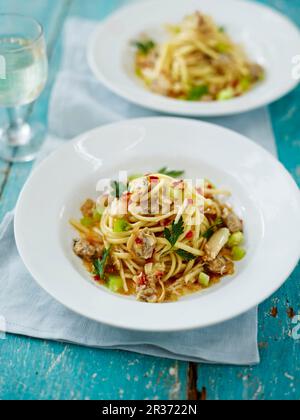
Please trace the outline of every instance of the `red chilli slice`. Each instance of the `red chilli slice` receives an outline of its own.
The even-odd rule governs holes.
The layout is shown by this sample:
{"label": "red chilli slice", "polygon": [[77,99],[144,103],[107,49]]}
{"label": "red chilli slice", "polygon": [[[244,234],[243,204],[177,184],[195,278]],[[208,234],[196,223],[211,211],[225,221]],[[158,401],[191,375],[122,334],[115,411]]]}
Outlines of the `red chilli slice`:
{"label": "red chilli slice", "polygon": [[190,231],[186,234],[186,239],[192,239],[193,237],[193,233],[194,232]]}
{"label": "red chilli slice", "polygon": [[159,177],[155,176],[149,176],[150,181],[153,182],[158,182],[159,181]]}
{"label": "red chilli slice", "polygon": [[124,192],[126,193],[123,193],[122,198],[127,201],[129,202],[130,200],[130,196],[131,198],[132,193],[128,192]]}
{"label": "red chilli slice", "polygon": [[145,274],[143,273],[141,273],[141,275],[139,279],[138,280],[138,284],[139,286],[146,285],[147,283],[147,278]]}

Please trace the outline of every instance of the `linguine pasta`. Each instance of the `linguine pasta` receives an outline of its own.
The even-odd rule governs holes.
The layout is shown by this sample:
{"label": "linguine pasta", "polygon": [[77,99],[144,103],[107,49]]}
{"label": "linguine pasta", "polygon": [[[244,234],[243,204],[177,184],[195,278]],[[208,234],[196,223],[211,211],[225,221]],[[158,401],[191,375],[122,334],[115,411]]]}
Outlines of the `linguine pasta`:
{"label": "linguine pasta", "polygon": [[181,296],[209,287],[226,275],[234,273],[234,261],[242,259],[246,253],[240,246],[243,240],[243,224],[230,207],[220,202],[217,197],[223,195],[228,196],[228,192],[216,189],[209,181],[202,181],[200,185],[194,186],[188,181],[175,179],[165,172],[132,178],[128,184],[112,183],[112,188],[104,192],[97,201],[87,200],[81,208],[83,218],[79,221],[71,220],[71,224],[79,233],[81,237],[74,241],[74,253],[82,259],[87,269],[98,283],[105,285],[114,292],[136,296],[137,300],[153,303],[157,303],[177,300]]}
{"label": "linguine pasta", "polygon": [[264,77],[264,69],[258,64],[251,62],[241,47],[233,42],[225,29],[218,26],[209,16],[197,12],[189,16],[185,17],[179,25],[169,25],[167,28],[170,35],[167,41],[159,45],[147,37],[143,37],[135,43],[137,49],[135,59],[136,73],[151,91],[165,96],[183,100],[200,101],[226,100],[240,96],[249,90]]}

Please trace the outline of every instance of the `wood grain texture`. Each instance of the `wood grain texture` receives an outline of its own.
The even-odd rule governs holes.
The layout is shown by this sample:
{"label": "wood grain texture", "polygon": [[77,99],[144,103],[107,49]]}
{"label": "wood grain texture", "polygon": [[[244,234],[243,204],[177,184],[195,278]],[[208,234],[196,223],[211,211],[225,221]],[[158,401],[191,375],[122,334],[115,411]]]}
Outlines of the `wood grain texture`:
{"label": "wood grain texture", "polygon": [[[267,399],[300,400],[300,340],[292,339],[292,331],[295,326],[293,322],[293,314],[300,314],[300,263],[284,286],[273,296],[261,305],[259,309],[259,336],[261,359],[261,364],[256,367],[245,369],[237,368],[198,366],[198,389],[207,388],[207,399],[217,399],[226,400],[230,399],[253,400]],[[270,106],[270,111],[280,160],[289,171],[300,187],[300,87],[288,95]],[[262,0],[261,3],[270,5],[288,16],[300,27],[300,1],[274,0]],[[272,308],[276,308],[278,314],[275,319],[271,314]]]}
{"label": "wood grain texture", "polygon": [[[70,400],[123,399],[176,399],[181,397],[185,390],[180,387],[185,378],[185,369],[176,362],[119,351],[96,350],[76,346],[11,336],[1,344],[0,363],[0,393],[1,399],[60,399]],[[9,356],[9,349],[12,353]]]}
{"label": "wood grain texture", "polygon": [[[300,399],[300,340],[292,340],[292,315],[300,312],[300,267],[298,266],[284,287],[260,307],[259,316],[259,337],[262,362],[258,367],[238,368],[190,364],[160,359],[119,351],[97,350],[58,343],[41,341],[17,336],[8,336],[6,340],[0,341],[0,399],[176,399],[241,399]],[[61,53],[61,31],[64,21],[68,16],[73,15],[99,20],[121,5],[128,3],[128,0],[26,0],[0,0],[0,12],[11,11],[30,14],[39,19],[45,26],[49,53],[51,57],[50,68],[50,79],[46,90],[33,109],[32,118],[46,123],[49,97],[59,64]],[[280,160],[292,174],[300,186],[300,121],[299,117],[300,89],[296,90],[270,107]],[[6,212],[14,207],[19,193],[31,169],[31,165],[25,164],[9,166],[0,162],[0,221]],[[283,12],[300,25],[300,0],[261,0]],[[277,308],[278,313],[277,317],[271,316],[272,308]]]}

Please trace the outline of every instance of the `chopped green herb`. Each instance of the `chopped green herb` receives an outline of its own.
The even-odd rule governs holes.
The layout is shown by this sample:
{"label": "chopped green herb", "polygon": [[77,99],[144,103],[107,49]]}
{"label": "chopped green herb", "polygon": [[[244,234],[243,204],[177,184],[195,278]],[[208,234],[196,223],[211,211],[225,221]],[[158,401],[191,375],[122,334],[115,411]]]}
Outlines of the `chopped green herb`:
{"label": "chopped green herb", "polygon": [[193,260],[197,258],[196,256],[184,250],[179,249],[176,251],[176,255],[177,253],[183,260],[184,261],[188,262]]}
{"label": "chopped green herb", "polygon": [[93,218],[89,217],[83,217],[80,221],[81,225],[83,225],[85,227],[89,228],[93,226],[94,222]]}
{"label": "chopped green herb", "polygon": [[226,32],[226,28],[224,26],[220,26],[218,29],[220,33],[225,33]]}
{"label": "chopped green herb", "polygon": [[166,167],[162,167],[158,172],[160,174],[166,175],[174,178],[178,178],[184,175],[185,171],[179,170],[178,171],[174,170],[170,170]]}
{"label": "chopped green herb", "polygon": [[164,233],[165,238],[169,241],[172,247],[173,248],[176,243],[181,235],[184,233],[184,224],[182,216],[179,221],[175,225],[174,221],[171,226],[171,231],[169,228],[165,228]]}
{"label": "chopped green herb", "polygon": [[249,76],[244,76],[246,77],[243,77],[240,81],[239,85],[242,91],[244,92],[249,90],[251,86],[251,80]]}
{"label": "chopped green herb", "polygon": [[209,93],[209,91],[208,86],[203,85],[201,86],[193,86],[188,93],[187,98],[187,100],[192,101],[196,101],[201,99],[202,97],[203,96]]}
{"label": "chopped green herb", "polygon": [[128,181],[130,182],[136,179],[143,177],[143,174],[134,174],[128,177]]}
{"label": "chopped green herb", "polygon": [[229,51],[230,51],[231,46],[225,43],[223,43],[221,42],[216,45],[216,49],[218,52],[223,54]]}
{"label": "chopped green herb", "polygon": [[93,221],[96,223],[100,222],[102,215],[98,209],[95,209],[93,215]]}
{"label": "chopped green herb", "polygon": [[124,232],[127,231],[130,227],[129,223],[124,219],[117,219],[114,221],[113,230],[116,233]]}
{"label": "chopped green herb", "polygon": [[110,253],[110,248],[104,250],[103,254],[101,259],[97,259],[93,262],[94,268],[94,274],[100,277],[100,279],[104,279],[105,269]]}
{"label": "chopped green herb", "polygon": [[232,99],[233,98],[235,93],[234,92],[233,88],[229,87],[229,88],[224,89],[219,92],[217,96],[217,100],[221,101],[226,100]]}
{"label": "chopped green herb", "polygon": [[242,232],[236,232],[231,235],[227,243],[227,246],[231,248],[241,245],[244,241],[244,236]]}
{"label": "chopped green herb", "polygon": [[108,279],[107,286],[111,291],[115,293],[120,292],[123,288],[123,281],[121,277],[120,276],[110,275],[109,274]]}
{"label": "chopped green herb", "polygon": [[237,246],[236,246],[232,248],[232,259],[235,261],[239,261],[243,259],[245,257],[246,253],[245,249]]}
{"label": "chopped green herb", "polygon": [[202,271],[199,275],[199,280],[200,284],[204,287],[208,287],[210,282],[210,276],[203,272]]}
{"label": "chopped green herb", "polygon": [[126,184],[120,182],[114,181],[111,182],[112,193],[111,193],[113,197],[120,198],[124,192],[126,192],[128,187],[127,186]]}
{"label": "chopped green herb", "polygon": [[175,34],[179,34],[181,31],[181,27],[177,25],[175,25],[170,28],[173,33]]}
{"label": "chopped green herb", "polygon": [[140,77],[138,78],[143,78],[143,73],[141,69],[142,68],[136,67],[135,72],[136,76]]}
{"label": "chopped green herb", "polygon": [[215,228],[223,224],[223,222],[222,218],[217,218],[215,222],[202,236],[208,240],[209,240],[214,233],[215,232]]}
{"label": "chopped green herb", "polygon": [[153,49],[154,49],[156,45],[154,41],[152,40],[147,40],[143,41],[136,41],[135,40],[134,45],[138,50],[141,54],[146,55]]}

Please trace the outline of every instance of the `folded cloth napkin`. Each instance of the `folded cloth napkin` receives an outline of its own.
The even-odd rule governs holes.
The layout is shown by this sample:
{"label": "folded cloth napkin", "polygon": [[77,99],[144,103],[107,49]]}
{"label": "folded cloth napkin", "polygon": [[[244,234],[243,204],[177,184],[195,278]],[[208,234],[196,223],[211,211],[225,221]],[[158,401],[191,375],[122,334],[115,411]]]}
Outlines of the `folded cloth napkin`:
{"label": "folded cloth napkin", "polygon": [[[100,324],[73,313],[54,300],[38,286],[27,271],[17,252],[13,229],[13,213],[8,213],[0,227],[0,316],[6,323],[6,332],[46,339],[56,340],[99,348],[122,349],[155,356],[187,361],[240,365],[257,364],[259,360],[257,341],[257,308],[231,321],[209,328],[185,332],[161,333],[146,333],[123,330]],[[57,78],[51,98],[49,114],[49,136],[41,153],[41,158],[48,154],[66,139],[99,125],[127,118],[158,115],[156,113],[134,106],[114,95],[96,81],[87,66],[85,51],[88,37],[96,24],[79,19],[71,19],[66,23],[64,37],[64,57],[61,71]],[[267,109],[262,109],[257,111],[234,117],[214,119],[210,121],[226,126],[247,135],[274,153],[276,149]]]}

